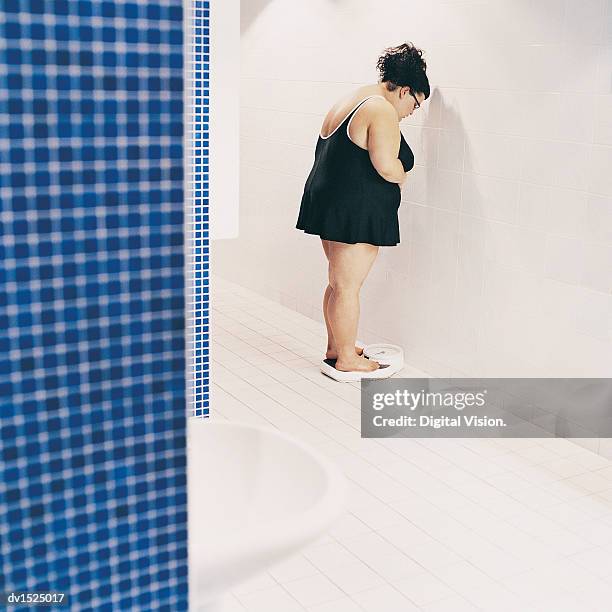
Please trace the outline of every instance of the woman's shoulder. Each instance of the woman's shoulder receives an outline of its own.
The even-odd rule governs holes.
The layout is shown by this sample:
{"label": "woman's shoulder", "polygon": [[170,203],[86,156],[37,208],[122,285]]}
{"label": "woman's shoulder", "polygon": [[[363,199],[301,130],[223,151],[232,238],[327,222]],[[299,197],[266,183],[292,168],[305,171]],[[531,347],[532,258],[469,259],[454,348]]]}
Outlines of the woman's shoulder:
{"label": "woman's shoulder", "polygon": [[353,107],[360,102],[369,97],[368,104],[370,106],[380,107],[393,106],[378,92],[380,91],[370,86],[365,86],[356,89],[348,93],[337,101],[334,107],[339,108]]}
{"label": "woman's shoulder", "polygon": [[371,86],[365,86],[349,92],[335,103],[328,112],[324,120],[321,133],[329,133],[339,126],[340,123],[346,119],[351,112],[358,105],[367,98],[369,98],[360,108],[361,121],[365,120],[367,122],[374,120],[379,116],[383,116],[388,115],[392,118],[394,111],[393,106],[383,97],[377,92],[379,91]]}
{"label": "woman's shoulder", "polygon": [[345,98],[342,104],[339,108],[339,114],[346,115],[353,109],[362,102],[359,108],[359,114],[362,121],[371,119],[374,120],[379,117],[393,117],[395,112],[392,104],[388,101],[376,90],[365,88],[361,88],[354,91],[349,97]]}

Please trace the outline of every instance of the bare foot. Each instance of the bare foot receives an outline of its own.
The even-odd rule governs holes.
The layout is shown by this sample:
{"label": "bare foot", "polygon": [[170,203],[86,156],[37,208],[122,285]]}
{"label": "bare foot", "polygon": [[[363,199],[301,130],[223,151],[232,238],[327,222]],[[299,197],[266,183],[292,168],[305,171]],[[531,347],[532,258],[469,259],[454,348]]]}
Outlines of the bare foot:
{"label": "bare foot", "polygon": [[366,358],[362,356],[357,356],[353,359],[342,361],[338,359],[335,365],[336,369],[340,371],[351,371],[368,372],[376,370],[380,367],[378,362]]}
{"label": "bare foot", "polygon": [[[337,351],[335,350],[331,350],[331,349],[326,351],[326,359],[337,359]],[[355,351],[356,355],[361,356],[363,353],[363,349],[364,348],[355,346]]]}

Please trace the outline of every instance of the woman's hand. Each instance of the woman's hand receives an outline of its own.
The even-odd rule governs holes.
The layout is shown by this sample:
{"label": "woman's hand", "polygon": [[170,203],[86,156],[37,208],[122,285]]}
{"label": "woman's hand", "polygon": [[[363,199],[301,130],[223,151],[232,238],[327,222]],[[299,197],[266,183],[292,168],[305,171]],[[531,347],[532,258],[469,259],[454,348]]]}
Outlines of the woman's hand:
{"label": "woman's hand", "polygon": [[398,183],[400,187],[400,189],[403,189],[403,187],[406,181],[407,177],[407,173],[405,171],[403,177],[401,180],[402,181]]}

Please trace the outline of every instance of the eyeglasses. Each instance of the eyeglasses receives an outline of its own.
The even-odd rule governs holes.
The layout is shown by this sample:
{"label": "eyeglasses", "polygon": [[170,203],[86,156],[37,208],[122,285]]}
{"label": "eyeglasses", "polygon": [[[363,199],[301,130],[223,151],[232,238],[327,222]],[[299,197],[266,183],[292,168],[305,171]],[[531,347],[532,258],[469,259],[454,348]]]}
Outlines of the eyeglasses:
{"label": "eyeglasses", "polygon": [[410,92],[415,101],[416,105],[415,104],[415,109],[419,109],[420,108],[420,104],[414,93],[412,91]]}

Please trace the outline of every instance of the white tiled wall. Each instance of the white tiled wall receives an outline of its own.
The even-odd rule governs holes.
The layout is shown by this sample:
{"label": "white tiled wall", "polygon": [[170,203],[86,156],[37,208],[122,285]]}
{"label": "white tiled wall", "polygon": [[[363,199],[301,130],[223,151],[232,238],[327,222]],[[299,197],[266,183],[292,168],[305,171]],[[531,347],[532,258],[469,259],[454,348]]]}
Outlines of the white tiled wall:
{"label": "white tiled wall", "polygon": [[415,152],[416,164],[405,185],[400,213],[402,244],[383,249],[362,291],[361,338],[389,340],[403,345],[411,364],[437,375],[510,376],[611,376],[612,372],[612,8],[611,0],[466,1],[312,0],[307,3],[284,0],[256,0],[243,12],[240,85],[241,97],[240,238],[213,243],[212,262],[215,272],[320,321],[327,269],[319,239],[294,229],[304,182],[311,167],[317,135],[325,113],[338,97],[362,84],[376,82],[375,59],[385,47],[409,40],[425,51],[432,93],[422,109],[401,123],[402,131]]}

